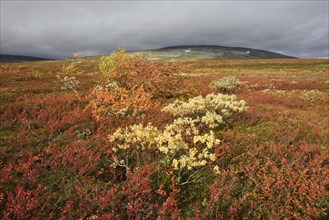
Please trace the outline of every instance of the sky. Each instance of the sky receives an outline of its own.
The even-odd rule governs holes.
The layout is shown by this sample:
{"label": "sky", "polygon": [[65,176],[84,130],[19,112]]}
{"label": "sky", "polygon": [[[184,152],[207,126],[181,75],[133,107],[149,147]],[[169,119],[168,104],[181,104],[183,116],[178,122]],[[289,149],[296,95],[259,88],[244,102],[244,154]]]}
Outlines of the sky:
{"label": "sky", "polygon": [[0,39],[0,54],[23,55],[50,58],[60,58],[69,57],[76,52],[82,52],[86,55],[107,54],[123,45],[130,51],[160,48],[169,46],[190,45],[213,45],[243,47],[266,50],[302,58],[308,58],[329,57],[329,0],[323,0],[281,0],[271,1],[265,0],[249,1],[245,0],[225,1],[122,1],[98,1],[50,0],[46,1],[32,0],[1,0],[0,22],[1,26]]}

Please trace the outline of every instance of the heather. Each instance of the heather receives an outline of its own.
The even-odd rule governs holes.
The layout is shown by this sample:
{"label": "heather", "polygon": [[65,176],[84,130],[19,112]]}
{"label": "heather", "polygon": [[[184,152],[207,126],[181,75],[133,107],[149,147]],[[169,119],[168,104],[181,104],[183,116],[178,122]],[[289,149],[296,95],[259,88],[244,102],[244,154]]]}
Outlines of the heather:
{"label": "heather", "polygon": [[2,219],[242,219],[328,219],[329,186],[328,141],[329,103],[328,60],[255,60],[243,61],[207,60],[178,62],[162,61],[152,62],[142,57],[128,55],[122,48],[108,56],[83,58],[60,61],[1,64],[0,126],[0,215]]}

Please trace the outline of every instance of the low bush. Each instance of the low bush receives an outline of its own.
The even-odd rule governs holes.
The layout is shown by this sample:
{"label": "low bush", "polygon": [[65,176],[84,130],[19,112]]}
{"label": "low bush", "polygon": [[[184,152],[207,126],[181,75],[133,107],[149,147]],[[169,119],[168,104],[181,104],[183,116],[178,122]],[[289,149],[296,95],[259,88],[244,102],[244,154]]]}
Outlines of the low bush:
{"label": "low bush", "polygon": [[[219,171],[212,164],[216,159],[215,151],[221,141],[215,135],[213,129],[217,127],[223,123],[223,117],[227,118],[234,112],[241,112],[246,110],[246,103],[243,101],[236,101],[235,96],[210,94],[204,98],[200,96],[189,100],[188,102],[176,102],[167,106],[162,110],[171,112],[175,116],[181,116],[174,120],[171,124],[166,125],[163,130],[159,130],[151,125],[144,127],[141,125],[134,125],[127,128],[120,128],[108,137],[112,144],[113,158],[113,167],[120,166],[130,170],[155,160],[160,162],[160,164],[168,168],[178,171],[176,179],[181,182],[181,173],[196,173],[198,169],[207,166],[212,170]],[[195,179],[189,176],[187,181],[188,183],[196,181],[200,176]]]}
{"label": "low bush", "polygon": [[237,79],[233,76],[228,76],[230,77],[225,77],[221,80],[217,81],[212,81],[209,86],[214,89],[217,89],[223,92],[228,92],[233,91],[237,88],[242,84],[239,79]]}
{"label": "low bush", "polygon": [[74,74],[78,72],[78,70],[77,66],[73,63],[67,63],[69,64],[64,64],[61,69],[61,72],[60,73],[64,75],[69,75]]}
{"label": "low bush", "polygon": [[[135,55],[136,56],[130,56],[126,53],[124,48],[122,46],[119,50],[112,53],[108,56],[103,56],[99,65],[99,68],[105,78],[109,82],[116,81],[120,87],[125,88],[129,90],[134,89],[138,87],[143,87],[146,92],[150,92],[154,96],[159,97],[159,88],[163,97],[166,95],[172,96],[171,91],[179,92],[177,83],[177,79],[182,79],[182,77],[175,77],[175,83],[171,83],[173,82],[172,76],[182,71],[189,71],[178,63],[160,64],[152,62],[146,61],[143,57]],[[162,91],[164,87],[165,87],[166,91]],[[166,86],[161,85],[165,83]]]}
{"label": "low bush", "polygon": [[88,104],[86,108],[91,110],[93,116],[97,121],[104,117],[113,115],[118,117],[121,116],[126,116],[135,115],[143,112],[155,107],[157,104],[151,101],[151,94],[147,92],[141,87],[136,88],[130,91],[124,88],[117,87],[117,83],[113,82],[104,87],[102,86],[97,86],[92,90],[91,94],[87,96]]}
{"label": "low bush", "polygon": [[223,117],[229,117],[232,113],[237,112],[244,112],[247,108],[245,100],[237,101],[235,95],[217,94],[209,94],[205,97],[200,96],[191,98],[186,102],[178,101],[178,100],[168,106],[164,107],[163,111],[167,111],[171,113],[175,116],[203,116],[210,113],[214,113],[219,115]]}
{"label": "low bush", "polygon": [[73,76],[65,76],[62,78],[58,75],[56,75],[56,77],[61,83],[62,84],[61,89],[64,90],[74,90],[80,85],[80,81],[75,78],[77,77]]}
{"label": "low bush", "polygon": [[324,98],[324,93],[316,89],[315,90],[303,91],[303,92],[302,96],[299,97],[305,100],[312,100],[310,101],[323,100]]}
{"label": "low bush", "polygon": [[63,64],[63,65],[60,72],[56,75],[56,77],[59,81],[61,84],[61,89],[64,90],[72,90],[76,92],[76,88],[80,85],[80,81],[72,74],[76,74],[78,71],[78,70],[77,66],[73,63],[68,63],[70,64]]}

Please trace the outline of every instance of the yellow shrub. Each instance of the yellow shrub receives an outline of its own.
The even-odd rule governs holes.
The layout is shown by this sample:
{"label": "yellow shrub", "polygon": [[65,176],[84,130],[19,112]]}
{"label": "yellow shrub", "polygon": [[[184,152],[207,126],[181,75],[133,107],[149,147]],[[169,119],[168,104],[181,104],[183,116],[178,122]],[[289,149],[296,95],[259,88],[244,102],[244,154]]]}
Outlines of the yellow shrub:
{"label": "yellow shrub", "polygon": [[237,79],[233,76],[228,76],[230,77],[225,77],[221,80],[217,81],[212,81],[209,86],[214,89],[219,89],[220,91],[227,92],[235,89],[242,84],[239,80],[240,79]]}
{"label": "yellow shrub", "polygon": [[137,57],[131,57],[126,54],[125,49],[124,47],[120,47],[119,50],[112,53],[108,56],[103,56],[99,65],[99,68],[105,77],[111,81],[117,78],[119,78],[129,74],[133,69],[132,67],[133,61]]}
{"label": "yellow shrub", "polygon": [[78,69],[75,64],[71,63],[67,64],[66,65],[64,64],[61,69],[61,74],[68,75],[75,73],[77,73]]}
{"label": "yellow shrub", "polygon": [[139,154],[145,154],[145,151],[151,152],[161,158],[162,163],[172,167],[175,170],[190,170],[194,168],[201,167],[211,163],[217,158],[214,153],[214,149],[221,141],[215,137],[212,131],[204,134],[200,134],[196,123],[201,122],[190,118],[178,118],[173,123],[168,125],[161,131],[151,125],[144,127],[141,125],[134,125],[127,128],[120,128],[109,137],[109,141],[117,143],[112,149],[114,153],[113,156],[113,166],[119,165],[118,162],[124,160],[126,166],[130,166],[131,170],[141,162],[135,159],[140,158]]}
{"label": "yellow shrub", "polygon": [[[162,110],[169,112],[175,116],[203,116],[207,114],[207,112],[216,114],[220,115],[224,117],[230,116],[234,112],[242,112],[247,109],[245,100],[237,101],[235,95],[217,94],[209,94],[206,97],[198,96],[190,99],[186,102],[178,101],[178,100],[173,103],[167,106]],[[220,120],[219,118],[215,120]]]}
{"label": "yellow shrub", "polygon": [[[220,144],[220,140],[215,136],[213,129],[223,123],[223,116],[229,116],[234,112],[241,112],[247,109],[245,101],[237,101],[235,95],[210,94],[204,98],[200,96],[191,99],[187,102],[182,102],[178,101],[165,107],[164,110],[170,112],[178,117],[171,123],[166,125],[163,130],[159,130],[151,125],[144,127],[141,125],[135,125],[125,128],[120,128],[111,135],[109,135],[109,139],[113,146],[113,166],[123,166],[127,167],[131,170],[142,163],[139,158],[145,158],[151,154],[157,157],[163,166],[168,166],[177,171],[178,179],[180,179],[180,174],[183,170],[184,173],[191,171],[195,172],[200,168],[207,166],[211,167],[214,172],[218,173],[218,167],[214,162],[216,159],[215,149]],[[156,159],[152,156],[152,160]]]}

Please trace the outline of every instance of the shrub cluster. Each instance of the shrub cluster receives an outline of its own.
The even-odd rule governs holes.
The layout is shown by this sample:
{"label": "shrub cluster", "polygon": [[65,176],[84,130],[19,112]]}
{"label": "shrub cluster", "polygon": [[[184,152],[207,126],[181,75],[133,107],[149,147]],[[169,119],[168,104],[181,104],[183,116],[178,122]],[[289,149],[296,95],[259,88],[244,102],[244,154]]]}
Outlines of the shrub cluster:
{"label": "shrub cluster", "polygon": [[80,85],[80,81],[74,76],[72,75],[78,72],[78,70],[77,66],[73,63],[68,63],[70,64],[64,64],[61,69],[61,71],[60,73],[56,75],[56,77],[60,82],[62,86],[61,87],[62,90],[74,90]]}
{"label": "shrub cluster", "polygon": [[[166,125],[164,129],[160,130],[150,124],[145,127],[141,125],[134,125],[127,128],[120,128],[110,135],[109,140],[115,145],[112,147],[113,153],[113,166],[122,166],[130,169],[141,166],[145,161],[149,162],[147,158],[152,161],[156,158],[161,161],[161,165],[173,168],[181,173],[182,170],[186,171],[195,169],[209,165],[212,169],[216,169],[213,163],[216,158],[215,151],[221,141],[215,135],[213,129],[224,123],[223,117],[228,117],[234,112],[241,112],[247,110],[245,101],[237,101],[234,95],[209,94],[207,97],[195,97],[186,102],[177,101],[165,107],[162,111],[168,111],[175,116],[179,116],[170,124]],[[178,175],[178,179],[182,178]]]}
{"label": "shrub cluster", "polygon": [[175,116],[187,116],[208,115],[212,115],[216,114],[221,116],[226,117],[230,116],[233,112],[242,112],[247,109],[245,100],[237,101],[235,95],[217,94],[209,94],[204,98],[201,96],[191,98],[186,102],[178,101],[178,100],[162,109],[171,113]]}
{"label": "shrub cluster", "polygon": [[75,78],[77,77],[73,76],[65,76],[62,78],[61,79],[60,75],[56,75],[56,77],[62,84],[61,89],[64,90],[73,90],[75,89],[80,85],[80,81]]}
{"label": "shrub cluster", "polygon": [[145,91],[150,92],[154,97],[165,96],[172,96],[172,92],[178,92],[179,88],[177,86],[182,79],[182,77],[172,77],[177,73],[184,71],[188,71],[188,69],[177,63],[171,63],[161,64],[153,62],[149,62],[140,56],[137,55],[133,56],[129,56],[123,47],[107,56],[103,56],[99,65],[99,68],[103,75],[109,82],[116,81],[120,87],[130,90],[139,87],[143,87]]}
{"label": "shrub cluster", "polygon": [[99,66],[100,71],[104,74],[105,77],[111,80],[111,79],[115,79],[120,78],[129,74],[133,68],[133,63],[134,59],[138,59],[127,55],[126,56],[125,50],[122,46],[118,51],[114,52],[107,57],[105,56],[102,57]]}
{"label": "shrub cluster", "polygon": [[217,81],[212,81],[209,86],[214,89],[217,89],[223,92],[227,92],[232,91],[238,87],[242,84],[239,79],[238,79],[233,76],[228,76],[230,77],[225,77],[221,80]]}
{"label": "shrub cluster", "polygon": [[73,74],[78,72],[78,70],[77,66],[73,63],[68,63],[70,64],[64,64],[61,69],[61,74],[68,75]]}
{"label": "shrub cluster", "polygon": [[297,94],[300,99],[311,101],[323,101],[325,98],[325,92],[322,92],[316,89],[308,90],[292,90],[288,91],[286,90],[268,89],[261,91],[265,93],[275,94],[281,97],[287,96],[291,96]]}
{"label": "shrub cluster", "polygon": [[315,90],[303,91],[303,92],[302,96],[299,97],[305,100],[309,100],[313,101],[318,100],[323,100],[324,98],[324,93],[316,89]]}
{"label": "shrub cluster", "polygon": [[124,116],[135,115],[142,112],[154,107],[156,104],[151,102],[151,94],[147,92],[141,87],[136,88],[130,91],[124,88],[118,86],[115,81],[108,84],[105,87],[101,86],[96,86],[88,96],[87,98],[89,102],[87,106],[91,111],[95,119],[99,120],[103,117],[112,115],[117,116]]}
{"label": "shrub cluster", "polygon": [[285,91],[285,90],[270,89],[266,89],[261,92],[275,94],[281,97],[286,95],[289,94],[293,93],[295,91],[289,92]]}

